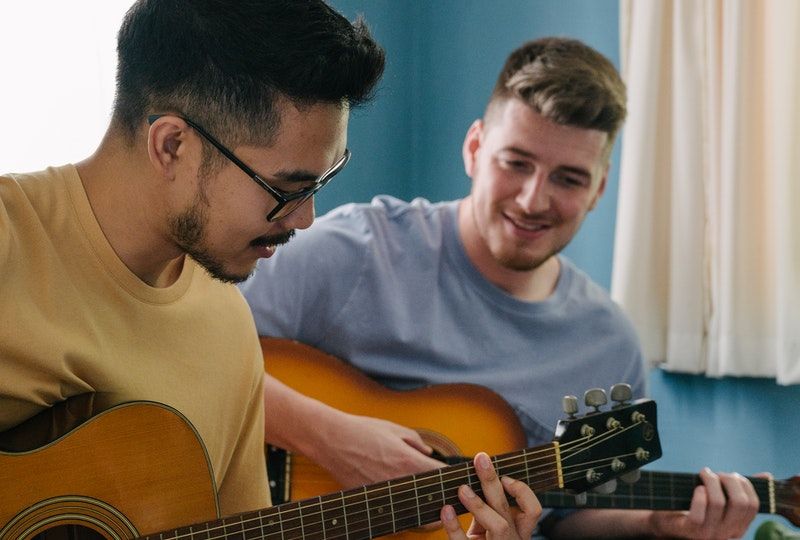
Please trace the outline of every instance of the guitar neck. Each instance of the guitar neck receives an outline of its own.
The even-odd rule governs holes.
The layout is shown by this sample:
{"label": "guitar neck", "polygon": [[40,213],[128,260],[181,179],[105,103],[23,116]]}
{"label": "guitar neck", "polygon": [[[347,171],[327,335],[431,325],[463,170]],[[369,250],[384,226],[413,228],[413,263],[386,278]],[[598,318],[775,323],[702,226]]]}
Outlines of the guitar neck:
{"label": "guitar neck", "polygon": [[[289,503],[266,509],[151,535],[143,538],[150,540],[207,540],[229,538],[248,540],[258,538],[281,540],[330,540],[342,538],[357,540],[381,536],[421,526],[438,520],[441,508],[446,504],[453,505],[458,514],[467,511],[457,498],[457,487],[465,483],[482,496],[480,484],[472,463],[463,463],[457,465],[359,488]],[[535,492],[563,487],[558,443],[554,443],[494,457],[493,462],[499,475],[507,475],[526,482]]]}
{"label": "guitar neck", "polygon": [[[695,487],[702,483],[699,475],[683,473],[657,472],[642,470],[640,479],[636,483],[628,484],[619,481],[613,493],[607,494],[588,492],[585,504],[579,506],[597,508],[672,510],[685,510],[689,509]],[[759,513],[776,513],[776,505],[780,498],[785,482],[766,479],[749,477],[760,500]],[[537,495],[543,506],[557,508],[578,506],[574,495],[564,491],[551,491]]]}

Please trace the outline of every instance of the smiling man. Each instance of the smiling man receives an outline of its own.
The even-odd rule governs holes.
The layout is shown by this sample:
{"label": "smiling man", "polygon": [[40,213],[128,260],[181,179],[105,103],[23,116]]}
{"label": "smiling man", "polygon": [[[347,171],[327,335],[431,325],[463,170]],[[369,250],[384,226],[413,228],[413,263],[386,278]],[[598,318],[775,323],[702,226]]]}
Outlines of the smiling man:
{"label": "smiling man", "polygon": [[[510,55],[501,71],[483,118],[472,123],[463,142],[463,162],[473,185],[467,198],[434,204],[419,198],[410,203],[379,196],[369,204],[346,205],[331,212],[270,260],[262,261],[255,275],[241,287],[254,313],[259,334],[297,339],[346,360],[382,383],[397,389],[456,382],[474,383],[494,389],[512,405],[532,446],[549,442],[560,414],[561,397],[595,387],[608,388],[618,382],[630,383],[636,396],[645,394],[645,367],[633,326],[604,290],[560,254],[604,193],[612,145],[626,115],[625,87],[613,65],[596,51],[575,40],[551,38],[526,43]],[[345,486],[397,476],[441,465],[426,454],[430,451],[415,431],[378,419],[348,415],[302,396],[271,378],[266,381],[271,395],[282,394],[280,416],[267,418],[267,440],[315,459]],[[689,512],[587,510],[547,517],[542,531],[555,538],[648,537],[726,538],[741,535],[756,513],[757,499],[750,483],[740,475],[703,472]],[[293,426],[312,426],[317,429],[293,430]]]}

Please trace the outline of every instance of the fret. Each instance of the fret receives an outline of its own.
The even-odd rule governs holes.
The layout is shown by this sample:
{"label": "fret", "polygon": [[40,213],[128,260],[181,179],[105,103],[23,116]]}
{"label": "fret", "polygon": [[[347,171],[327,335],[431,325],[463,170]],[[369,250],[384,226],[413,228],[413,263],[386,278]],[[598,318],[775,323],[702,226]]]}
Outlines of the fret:
{"label": "fret", "polygon": [[369,519],[371,537],[382,536],[394,532],[394,526],[391,514],[390,501],[390,496],[388,484],[384,482],[371,487],[367,495],[367,508]]}
{"label": "fret", "polygon": [[438,471],[432,474],[427,474],[421,475],[416,479],[415,486],[419,510],[420,524],[438,520],[439,513],[445,502],[440,475]]}
{"label": "fret", "polygon": [[277,506],[269,509],[259,512],[260,524],[264,539],[265,538],[283,539],[283,521],[280,515],[281,510]]}
{"label": "fret", "polygon": [[175,529],[173,534],[174,534],[173,538],[179,539],[181,540],[188,539],[190,536],[190,527],[180,527],[182,528]]}
{"label": "fret", "polygon": [[283,505],[276,507],[279,511],[277,518],[281,525],[281,538],[284,540],[302,540],[301,512],[300,507],[300,503],[296,502]]}
{"label": "fret", "polygon": [[209,540],[210,536],[208,523],[204,523],[192,526],[192,537],[196,540]]}
{"label": "fret", "polygon": [[243,525],[241,517],[230,517],[222,520],[223,530],[223,535],[226,540],[244,540]]}
{"label": "fret", "polygon": [[263,538],[263,527],[261,523],[261,514],[256,512],[257,513],[250,513],[244,516],[243,517],[243,534],[245,540],[257,540]]}
{"label": "fret", "polygon": [[[369,514],[369,499],[367,495],[367,485],[362,489],[360,502],[364,505],[364,511],[367,517],[367,538],[372,538],[377,535],[372,533],[372,521]],[[348,521],[350,524],[350,536],[347,538],[360,538],[362,533],[360,528],[353,527],[352,521]]]}
{"label": "fret", "polygon": [[344,506],[344,500],[340,494],[331,494],[320,497],[320,502],[321,514],[324,532],[324,538],[330,538],[334,539],[348,536],[347,521],[347,516]]}
{"label": "fret", "polygon": [[[519,453],[506,454],[499,457],[504,464],[498,471],[499,474],[519,479],[525,469],[529,485],[536,493],[559,487],[560,483],[559,474],[560,466],[557,447],[552,445],[548,448],[537,448],[532,451],[526,450]],[[531,473],[531,462],[533,472]]]}
{"label": "fret", "polygon": [[319,518],[319,522],[321,527],[322,533],[322,540],[326,540],[327,538],[325,523],[326,518],[325,517],[324,508],[322,504],[322,498],[320,495],[318,498]]}
{"label": "fret", "polygon": [[318,500],[307,500],[300,503],[299,511],[300,521],[300,529],[302,540],[322,540],[324,537],[324,527],[321,518],[321,508]]}
{"label": "fret", "polygon": [[389,486],[393,512],[393,526],[395,531],[415,527],[420,525],[419,516],[419,503],[417,499],[416,481],[414,476],[402,478],[391,482]]}

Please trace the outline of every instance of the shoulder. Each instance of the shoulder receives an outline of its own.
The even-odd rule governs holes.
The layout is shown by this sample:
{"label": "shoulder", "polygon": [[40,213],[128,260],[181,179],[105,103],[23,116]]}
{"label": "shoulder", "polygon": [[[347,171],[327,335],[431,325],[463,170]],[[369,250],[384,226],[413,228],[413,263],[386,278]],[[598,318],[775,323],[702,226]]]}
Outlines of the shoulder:
{"label": "shoulder", "polygon": [[409,202],[387,195],[380,195],[372,199],[370,203],[352,203],[338,207],[319,219],[309,230],[309,234],[323,234],[332,230],[337,230],[355,235],[374,236],[378,234],[391,234],[408,236],[430,234],[440,231],[448,203],[433,203],[423,198],[417,198]]}
{"label": "shoulder", "polygon": [[638,350],[639,344],[637,335],[631,320],[618,304],[611,297],[608,291],[592,280],[589,276],[566,257],[559,255],[562,271],[562,279],[566,281],[566,286],[563,292],[565,302],[581,316],[591,321],[593,327],[603,328],[614,332]]}
{"label": "shoulder", "polygon": [[37,234],[43,231],[46,224],[54,212],[53,206],[57,201],[47,180],[53,177],[53,169],[37,173],[21,174],[7,174],[0,176],[0,257],[5,260],[16,242],[20,247],[26,244],[35,244],[28,236]]}

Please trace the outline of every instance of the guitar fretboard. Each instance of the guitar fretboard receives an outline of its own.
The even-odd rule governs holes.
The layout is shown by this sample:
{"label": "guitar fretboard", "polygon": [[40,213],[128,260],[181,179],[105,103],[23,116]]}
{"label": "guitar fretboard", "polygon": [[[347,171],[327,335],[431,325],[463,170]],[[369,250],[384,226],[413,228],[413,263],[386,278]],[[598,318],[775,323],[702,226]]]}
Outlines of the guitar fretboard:
{"label": "guitar fretboard", "polygon": [[[470,485],[479,496],[483,493],[472,463],[463,463],[434,471],[392,480],[352,490],[344,491],[282,505],[237,516],[181,528],[145,537],[146,540],[252,540],[258,538],[270,540],[359,540],[394,533],[437,521],[442,507],[447,504],[454,506],[458,514],[466,511],[457,496],[457,487],[463,484]],[[507,475],[527,482],[535,492],[560,487],[558,443],[493,457],[493,462],[499,475]]]}
{"label": "guitar fretboard", "polygon": [[[584,506],[594,508],[643,509],[666,510],[684,510],[689,509],[695,487],[702,483],[698,475],[684,473],[652,472],[642,469],[641,477],[637,482],[630,484],[618,482],[615,492],[607,494],[589,492]],[[781,500],[782,490],[789,489],[785,482],[759,478],[749,477],[760,500],[759,513],[776,513],[776,499]],[[577,507],[575,495],[564,491],[550,491],[538,495],[543,507]]]}

